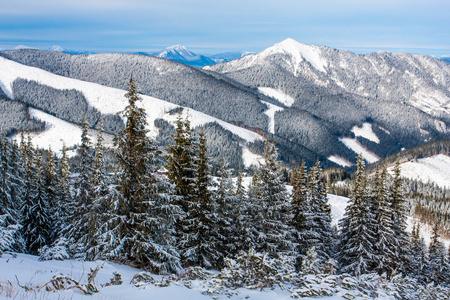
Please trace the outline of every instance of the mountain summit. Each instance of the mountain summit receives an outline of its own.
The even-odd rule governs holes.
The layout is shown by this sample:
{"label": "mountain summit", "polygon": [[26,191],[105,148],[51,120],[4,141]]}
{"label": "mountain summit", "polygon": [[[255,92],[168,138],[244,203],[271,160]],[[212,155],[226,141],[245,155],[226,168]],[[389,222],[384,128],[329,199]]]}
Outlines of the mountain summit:
{"label": "mountain summit", "polygon": [[216,62],[203,55],[199,55],[194,53],[186,48],[185,46],[181,45],[174,45],[157,52],[152,53],[150,55],[179,62],[196,67],[203,67],[207,65],[212,65],[216,63]]}

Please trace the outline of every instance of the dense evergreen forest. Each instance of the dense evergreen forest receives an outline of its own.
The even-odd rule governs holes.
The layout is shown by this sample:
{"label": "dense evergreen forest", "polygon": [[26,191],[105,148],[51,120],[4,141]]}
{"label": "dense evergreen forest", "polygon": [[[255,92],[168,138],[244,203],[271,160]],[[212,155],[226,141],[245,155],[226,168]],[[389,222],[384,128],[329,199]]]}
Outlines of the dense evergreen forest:
{"label": "dense evergreen forest", "polygon": [[407,204],[398,161],[391,178],[385,168],[378,168],[372,178],[366,175],[364,161],[360,155],[348,205],[337,229],[331,226],[331,211],[327,199],[327,192],[319,162],[308,170],[304,162],[292,172],[293,191],[289,195],[275,145],[268,140],[264,146],[264,162],[254,173],[250,186],[244,187],[241,172],[234,181],[224,160],[215,180],[211,175],[211,167],[207,152],[207,132],[216,128],[212,126],[199,133],[192,131],[189,120],[179,116],[170,143],[165,147],[166,156],[146,134],[146,112],[137,106],[139,99],[134,82],[131,78],[128,87],[128,105],[121,114],[126,120],[125,127],[115,136],[116,173],[106,174],[104,166],[104,152],[101,121],[97,123],[98,135],[97,143],[93,146],[87,134],[89,123],[84,117],[78,171],[70,170],[65,149],[59,159],[52,152],[34,148],[31,139],[22,135],[20,146],[3,138],[0,145],[0,254],[10,251],[39,255],[42,260],[58,259],[111,260],[160,274],[177,274],[189,266],[223,271],[220,284],[233,287],[250,286],[271,286],[280,281],[295,281],[300,275],[341,274],[357,277],[373,274],[383,275],[388,280],[396,280],[403,289],[418,290],[433,287],[435,299],[447,299],[450,282],[450,254],[439,239],[438,223],[435,224],[430,246],[420,236],[420,226],[416,223],[411,234],[406,232]]}

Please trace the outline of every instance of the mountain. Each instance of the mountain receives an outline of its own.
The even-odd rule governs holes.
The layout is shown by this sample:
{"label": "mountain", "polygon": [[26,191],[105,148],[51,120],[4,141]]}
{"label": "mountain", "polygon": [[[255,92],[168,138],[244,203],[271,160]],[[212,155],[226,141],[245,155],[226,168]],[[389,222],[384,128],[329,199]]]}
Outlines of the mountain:
{"label": "mountain", "polygon": [[[345,164],[340,158],[349,158],[336,156],[328,149],[322,149],[320,144],[311,139],[314,135],[326,136],[325,132],[313,133],[319,125],[327,124],[330,140],[338,140],[357,152],[365,151],[370,161],[425,142],[446,138],[450,135],[450,64],[428,56],[379,52],[366,55],[360,55],[327,47],[307,45],[288,39],[261,52],[232,61],[203,68],[213,72],[218,72],[247,86],[285,95],[285,99],[291,99],[288,108],[275,114],[275,133],[298,141],[313,150],[323,154],[327,152],[332,160]],[[309,125],[305,128],[304,118],[307,113],[311,114]],[[377,137],[375,139],[362,135],[361,131]]]}
{"label": "mountain", "polygon": [[212,65],[222,62],[226,62],[240,58],[245,56],[251,54],[251,52],[244,51],[238,52],[229,52],[221,53],[210,55],[204,54],[206,55],[197,54],[191,51],[182,45],[175,45],[159,51],[153,52],[139,52],[136,54],[141,54],[153,56],[179,62],[188,65],[201,68],[205,66]]}
{"label": "mountain", "polygon": [[153,56],[183,63],[191,66],[198,67],[203,67],[207,65],[211,65],[217,63],[204,55],[199,55],[194,53],[186,48],[185,46],[181,45],[174,45],[163,50],[146,54]]}
{"label": "mountain", "polygon": [[[288,166],[298,165],[304,158],[311,166],[318,158],[324,167],[340,166],[351,167],[355,161],[356,154],[362,153],[367,162],[373,162],[404,149],[450,137],[450,119],[446,104],[449,85],[449,68],[447,63],[429,57],[404,54],[400,55],[381,52],[364,56],[325,47],[303,45],[293,40],[286,40],[259,53],[200,69],[166,59],[146,55],[122,54],[69,55],[65,53],[35,50],[17,50],[0,52],[4,59],[59,75],[124,91],[132,73],[142,94],[199,112],[224,122],[241,127],[274,141],[279,150],[281,160]],[[82,112],[86,109],[93,126],[102,112],[98,107],[90,104],[85,91],[71,87],[56,87],[53,79],[45,82],[39,77],[30,78],[25,75],[38,71],[32,68],[18,72],[11,78],[11,70],[3,66],[0,70],[0,87],[8,97],[78,124]],[[222,156],[220,143],[230,145],[227,156],[237,164],[258,160],[264,149],[263,140],[239,141],[223,126],[199,124],[198,129],[208,132],[215,153]],[[159,138],[162,143],[170,142],[171,123],[158,121],[159,130],[167,136]],[[117,131],[122,124],[111,116],[102,116],[109,120],[109,132]],[[178,50],[179,55],[189,55],[188,50]],[[77,103],[77,109],[68,109],[71,103]]]}

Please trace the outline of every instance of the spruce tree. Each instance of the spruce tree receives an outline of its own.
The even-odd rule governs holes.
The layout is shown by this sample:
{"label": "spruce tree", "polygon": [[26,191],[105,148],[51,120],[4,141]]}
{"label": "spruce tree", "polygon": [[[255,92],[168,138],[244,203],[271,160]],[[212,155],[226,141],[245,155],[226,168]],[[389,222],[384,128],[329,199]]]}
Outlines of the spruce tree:
{"label": "spruce tree", "polygon": [[20,220],[18,208],[21,202],[18,195],[20,180],[16,168],[16,161],[15,160],[17,148],[6,140],[4,136],[0,143],[0,223],[0,256],[5,251],[23,251],[23,243],[21,242],[20,229]]}
{"label": "spruce tree", "polygon": [[296,248],[297,257],[296,262],[296,269],[299,270],[302,264],[302,260],[305,256],[307,252],[313,245],[309,240],[309,229],[313,226],[312,216],[308,199],[307,176],[305,162],[303,161],[301,166],[294,169],[293,172],[292,179],[293,189],[291,197],[292,197],[290,209],[292,218],[290,224],[293,228],[293,237]]}
{"label": "spruce tree", "polygon": [[26,203],[22,209],[22,214],[23,234],[25,241],[27,252],[34,255],[38,254],[39,249],[50,244],[51,232],[51,220],[49,214],[50,209],[47,196],[45,191],[44,170],[41,155],[38,150],[34,151],[34,159],[30,164],[33,174],[30,181],[33,182],[29,196],[30,196]]}
{"label": "spruce tree", "polygon": [[395,264],[394,268],[400,271],[405,272],[408,268],[409,261],[408,260],[407,250],[409,247],[409,243],[408,233],[406,232],[407,222],[407,215],[406,200],[403,191],[403,182],[401,176],[400,162],[397,161],[393,171],[393,182],[390,191],[390,198],[392,214],[394,239],[395,259],[396,264]]}
{"label": "spruce tree", "polygon": [[364,160],[360,154],[357,160],[357,170],[353,188],[349,203],[345,210],[344,216],[339,223],[340,229],[338,262],[339,261],[341,268],[341,272],[348,273],[358,276],[365,274],[371,271],[371,266],[375,256],[373,244],[375,233],[369,225],[371,216],[367,190],[367,180],[364,171]]}
{"label": "spruce tree", "polygon": [[210,184],[209,172],[209,168],[207,156],[206,140],[201,133],[199,142],[194,149],[196,154],[193,158],[192,166],[195,170],[193,179],[194,187],[192,190],[193,194],[186,197],[184,202],[187,209],[185,217],[180,223],[181,227],[179,241],[179,246],[184,266],[190,266],[195,265],[210,268],[217,268],[222,259],[222,256],[219,250],[218,238],[215,230],[216,222],[214,218],[214,203],[208,188]]}
{"label": "spruce tree", "polygon": [[91,142],[88,136],[88,124],[85,116],[82,126],[81,144],[79,148],[80,161],[79,174],[74,183],[74,194],[75,210],[72,212],[70,217],[72,221],[70,223],[65,229],[67,231],[65,235],[67,239],[67,246],[71,255],[77,258],[81,258],[86,259],[86,250],[92,247],[96,244],[95,234],[95,230],[93,225],[96,219],[95,211],[93,209],[93,188],[91,180],[92,178],[92,165]]}
{"label": "spruce tree", "polygon": [[194,144],[194,137],[193,132],[190,127],[190,123],[188,117],[184,120],[182,119],[181,112],[177,118],[176,127],[176,134],[172,136],[175,144],[167,146],[167,163],[168,177],[173,185],[175,186],[175,191],[176,195],[180,196],[180,205],[186,212],[188,209],[187,204],[190,200],[190,199],[194,194],[195,185],[194,180],[195,174],[195,170],[193,165],[195,153]]}
{"label": "spruce tree", "polygon": [[160,153],[147,136],[147,117],[144,109],[137,106],[141,99],[137,92],[135,81],[131,78],[129,84],[129,92],[125,95],[129,103],[121,114],[126,120],[125,128],[115,137],[116,152],[119,170],[118,174],[117,187],[109,192],[108,202],[111,210],[98,233],[99,249],[102,256],[112,259],[131,263],[136,266],[158,272],[173,271],[178,265],[179,258],[173,249],[172,239],[167,238],[167,230],[171,230],[171,224],[160,225],[161,221],[172,221],[175,213],[170,193],[163,194],[156,179],[151,173],[156,170],[155,162],[156,158]]}
{"label": "spruce tree", "polygon": [[440,240],[439,227],[436,222],[433,227],[433,232],[429,248],[429,264],[427,269],[428,281],[436,284],[445,283],[448,281],[448,274],[446,274],[446,250],[444,244]]}
{"label": "spruce tree", "polygon": [[325,185],[321,180],[321,169],[318,161],[311,170],[308,177],[308,183],[309,197],[308,202],[311,221],[310,227],[308,228],[309,238],[308,247],[315,247],[318,257],[322,263],[333,257],[334,232],[331,226],[331,209],[328,203]]}
{"label": "spruce tree", "polygon": [[376,255],[374,259],[373,268],[377,270],[379,274],[386,273],[389,279],[394,270],[396,257],[395,255],[397,246],[394,242],[395,238],[392,206],[389,197],[387,183],[387,174],[386,167],[383,167],[381,174],[377,171],[374,179],[373,194],[371,199],[374,210],[372,214],[376,223],[371,225],[375,230],[375,236],[374,243]]}
{"label": "spruce tree", "polygon": [[288,209],[287,192],[282,180],[283,176],[277,158],[278,154],[274,144],[267,141],[265,146],[264,163],[255,177],[255,182],[252,186],[252,197],[250,210],[252,210],[253,236],[257,252],[265,252],[272,256],[275,256],[282,253],[289,253],[293,248],[292,243],[287,239],[288,235],[287,217]]}

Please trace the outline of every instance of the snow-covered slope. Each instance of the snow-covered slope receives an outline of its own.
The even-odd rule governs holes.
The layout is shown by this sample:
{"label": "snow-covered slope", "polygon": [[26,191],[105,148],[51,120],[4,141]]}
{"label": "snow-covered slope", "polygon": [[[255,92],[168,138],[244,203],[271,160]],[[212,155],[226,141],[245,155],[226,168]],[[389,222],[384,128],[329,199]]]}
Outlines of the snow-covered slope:
{"label": "snow-covered slope", "polygon": [[[433,183],[443,188],[450,189],[450,157],[444,154],[435,155],[435,156],[419,159],[416,161],[411,161],[401,164],[401,174],[403,177],[428,183],[428,182]],[[393,170],[390,167],[389,170]]]}
{"label": "snow-covered slope", "polygon": [[379,157],[375,154],[364,147],[357,139],[347,138],[340,138],[339,140],[346,146],[357,154],[361,154],[365,160],[369,163],[373,163],[379,160]]}
{"label": "snow-covered slope", "polygon": [[258,91],[265,95],[276,99],[287,106],[292,106],[295,100],[294,98],[278,90],[268,87],[258,87]]}
{"label": "snow-covered slope", "polygon": [[[20,78],[34,81],[60,90],[67,89],[74,89],[83,93],[89,105],[97,109],[102,113],[107,114],[114,114],[124,109],[127,104],[127,100],[124,96],[126,91],[97,84],[61,76],[36,68],[23,65],[4,58],[0,56],[0,87],[4,90],[8,97],[13,98],[12,85],[15,79]],[[31,114],[44,121],[48,122],[48,131],[39,134],[33,139],[45,148],[52,142],[56,143],[54,148],[61,146],[63,141],[68,145],[73,144],[80,136],[79,128],[68,123],[33,109]],[[157,129],[154,125],[154,119],[161,118],[173,123],[177,120],[177,115],[167,113],[171,110],[180,106],[149,96],[141,95],[143,100],[140,104],[147,112],[148,129],[154,138],[157,134]],[[216,122],[224,128],[237,135],[246,141],[251,142],[258,140],[265,140],[262,136],[254,132],[231,124],[197,111],[187,108],[183,110],[183,116],[189,115],[189,118],[193,127],[199,126],[207,123]],[[67,131],[56,129],[59,125]],[[73,132],[68,135],[67,132]]]}
{"label": "snow-covered slope", "polygon": [[[263,64],[273,56],[281,55],[287,57],[283,65],[291,72],[295,75],[300,75],[303,68],[302,63],[306,62],[306,63],[311,65],[314,69],[322,72],[326,72],[327,61],[323,59],[321,52],[321,47],[302,44],[292,39],[289,38],[256,54],[246,56],[242,58],[224,64],[220,64],[219,68],[221,73],[225,73],[248,68],[258,64]],[[215,70],[215,67],[204,67],[207,69]]]}

